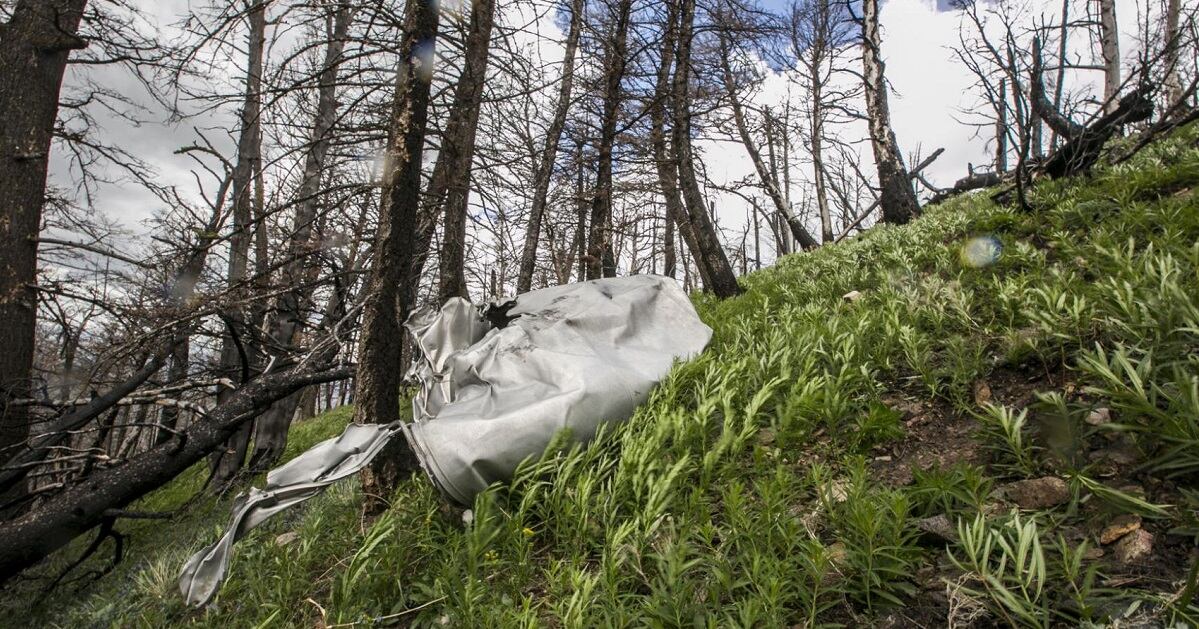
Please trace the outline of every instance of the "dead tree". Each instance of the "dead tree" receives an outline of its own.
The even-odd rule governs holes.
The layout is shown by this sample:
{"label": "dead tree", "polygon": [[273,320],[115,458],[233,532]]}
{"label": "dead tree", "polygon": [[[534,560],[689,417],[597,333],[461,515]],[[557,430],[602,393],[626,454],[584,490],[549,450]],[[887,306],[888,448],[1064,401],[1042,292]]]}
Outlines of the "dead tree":
{"label": "dead tree", "polygon": [[1184,100],[1185,95],[1179,73],[1181,35],[1180,27],[1181,0],[1167,0],[1164,21],[1165,53],[1163,63],[1165,67],[1166,75],[1164,81],[1167,102],[1171,104]]}
{"label": "dead tree", "polygon": [[1104,109],[1106,113],[1113,113],[1118,106],[1117,97],[1121,87],[1121,75],[1119,39],[1115,0],[1097,0],[1099,15],[1099,36],[1104,72]]}
{"label": "dead tree", "polygon": [[232,433],[269,405],[302,387],[345,378],[352,372],[348,367],[302,362],[289,369],[260,376],[169,440],[133,458],[96,471],[83,482],[74,483],[17,518],[0,523],[0,583],[8,579],[110,518],[118,517],[114,510],[119,510],[174,478],[226,441]]}
{"label": "dead tree", "polygon": [[[261,159],[261,121],[263,54],[265,44],[266,0],[247,0],[247,17],[249,24],[247,66],[236,161],[232,181],[233,203],[233,221],[226,283],[234,290],[242,288],[248,276],[251,230],[254,226],[252,207],[254,201],[252,185],[255,179],[255,166]],[[220,367],[225,377],[236,377],[239,371],[244,372],[250,359],[244,338],[250,329],[245,312],[237,307],[225,314],[227,333],[221,342]],[[246,424],[239,427],[223,450],[215,453],[210,462],[215,487],[223,487],[244,464],[252,426]],[[228,390],[220,389],[217,395],[218,403],[229,396]]]}
{"label": "dead tree", "polygon": [[[464,270],[464,263],[467,215],[476,133],[490,49],[491,34],[494,18],[495,0],[473,0],[462,71],[457,82],[450,118],[442,138],[438,166],[445,162],[444,215],[444,233],[439,260],[440,266],[439,303],[453,297],[468,296]],[[433,195],[433,199],[441,198],[440,190]]]}
{"label": "dead tree", "polygon": [[[779,214],[785,218],[796,241],[803,250],[811,250],[820,245],[810,234],[784,197],[784,193],[780,189],[777,175],[773,172],[763,158],[750,132],[747,117],[740,97],[736,78],[733,72],[731,59],[734,54],[730,41],[730,31],[738,30],[731,22],[731,16],[722,12],[719,17],[723,23],[717,31],[722,84],[731,109],[738,135],[744,148],[748,154],[764,188]],[[767,143],[772,147],[774,142]]]}
{"label": "dead tree", "polygon": [[1006,80],[1001,79],[999,86],[999,93],[1002,100],[996,108],[997,112],[995,135],[996,144],[994,169],[996,173],[1006,172],[1008,168],[1008,149],[1007,136],[1009,131],[1008,126],[1006,100],[1007,85]]}
{"label": "dead tree", "polygon": [[[277,358],[295,352],[305,315],[306,292],[303,288],[317,263],[313,255],[320,245],[314,239],[322,176],[326,168],[326,157],[332,140],[331,133],[336,120],[337,106],[336,96],[338,72],[352,15],[349,4],[340,4],[329,18],[326,32],[328,41],[318,77],[318,96],[311,137],[306,152],[302,177],[299,187],[286,248],[286,258],[278,274],[284,290],[277,298],[266,325],[271,355]],[[291,420],[300,401],[298,392],[278,402],[256,420],[254,428],[254,450],[250,458],[250,468],[263,469],[273,464],[283,453]]]}
{"label": "dead tree", "polygon": [[675,56],[675,68],[672,85],[673,125],[671,135],[674,162],[678,172],[683,201],[698,250],[693,254],[706,276],[705,288],[721,298],[735,296],[741,292],[734,272],[720,241],[699,186],[694,163],[695,158],[691,143],[690,77],[693,71],[691,57],[694,34],[695,0],[678,0],[680,4],[677,48]]}
{"label": "dead tree", "polygon": [[1099,160],[1103,148],[1107,141],[1126,125],[1146,120],[1153,114],[1153,104],[1148,95],[1149,89],[1142,87],[1132,91],[1116,101],[1114,109],[1100,117],[1077,133],[1069,137],[1044,163],[1041,170],[1054,179],[1087,172]]}
{"label": "dead tree", "polygon": [[0,462],[11,457],[10,447],[24,440],[30,428],[26,411],[8,401],[29,397],[34,351],[37,305],[36,281],[37,245],[45,196],[51,139],[58,110],[60,89],[69,54],[88,45],[77,34],[86,0],[20,0],[13,8],[10,20],[0,26],[0,111],[4,111],[4,122],[0,127],[0,207],[4,207],[4,218],[0,223],[0,346],[4,348],[0,361],[0,403],[4,404],[0,418]]}
{"label": "dead tree", "polygon": [[571,0],[571,18],[566,42],[557,102],[554,115],[546,135],[535,177],[534,194],[527,224],[524,245],[522,250],[517,285],[517,293],[527,292],[531,289],[533,272],[536,264],[536,253],[551,180],[553,173],[561,137],[570,108],[575,70],[575,58],[582,28],[584,7],[584,0]]}
{"label": "dead tree", "polygon": [[597,139],[597,177],[591,204],[587,253],[587,279],[616,276],[616,263],[612,247],[612,201],[613,155],[619,116],[624,99],[623,82],[628,61],[628,49],[627,42],[632,10],[632,0],[616,0],[614,5],[610,5],[610,21],[606,35],[603,65],[603,86],[599,135]]}
{"label": "dead tree", "polygon": [[[653,98],[649,105],[651,121],[650,139],[654,157],[655,169],[665,208],[664,265],[664,275],[675,277],[676,256],[674,242],[674,226],[678,225],[680,234],[692,255],[699,255],[701,249],[682,201],[680,194],[677,163],[669,153],[665,126],[668,108],[673,105],[671,74],[674,62],[674,52],[677,45],[679,3],[675,1],[666,2],[666,18],[664,23],[659,64]],[[697,260],[705,286],[709,285],[706,265]]]}
{"label": "dead tree", "polygon": [[826,243],[834,240],[828,185],[825,169],[826,126],[832,112],[844,108],[848,94],[833,83],[842,51],[848,50],[851,39],[847,24],[837,10],[839,6],[830,0],[804,0],[791,5],[788,23],[788,35],[792,53],[799,62],[797,72],[808,94],[809,151],[812,159],[812,176],[817,207],[821,221],[821,241]]}
{"label": "dead tree", "polygon": [[[359,423],[388,423],[398,420],[402,329],[402,300],[415,297],[401,291],[420,271],[414,251],[420,238],[418,220],[421,207],[421,169],[432,74],[433,44],[436,40],[439,23],[438,3],[434,0],[407,0],[389,134],[386,151],[380,216],[375,238],[373,262],[365,289],[359,358],[354,393],[355,421]],[[415,469],[416,462],[410,450],[402,448],[388,457],[402,468]]]}
{"label": "dead tree", "polygon": [[891,124],[884,64],[881,53],[881,37],[879,21],[879,0],[863,0],[861,17],[864,87],[870,137],[878,174],[879,196],[883,222],[898,224],[906,223],[919,213],[919,204],[912,186]]}

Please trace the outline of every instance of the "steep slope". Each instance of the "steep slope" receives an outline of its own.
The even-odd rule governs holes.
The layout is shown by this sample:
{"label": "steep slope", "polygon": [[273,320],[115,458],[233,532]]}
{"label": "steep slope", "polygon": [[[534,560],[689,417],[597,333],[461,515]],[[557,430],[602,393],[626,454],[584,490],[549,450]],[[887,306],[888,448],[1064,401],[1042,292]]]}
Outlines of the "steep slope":
{"label": "steep slope", "polygon": [[[729,626],[1078,624],[1122,617],[1195,623],[1193,554],[1199,500],[1199,313],[1199,131],[1193,125],[1119,166],[1105,168],[1087,180],[1039,183],[1030,194],[1031,214],[995,205],[986,195],[957,198],[903,228],[879,227],[850,242],[783,259],[776,267],[742,278],[747,294],[722,302],[696,296],[701,314],[716,331],[708,352],[678,369],[631,421],[582,447],[552,452],[525,467],[511,484],[488,490],[465,515],[446,508],[422,478],[404,484],[383,516],[363,519],[357,485],[341,485],[314,504],[262,527],[240,545],[224,590],[207,611],[185,610],[173,590],[175,573],[186,554],[215,537],[225,505],[204,501],[176,521],[135,525],[127,560],[77,597],[66,585],[40,604],[38,618],[60,625],[348,626],[352,623],[447,624],[451,626]],[[303,423],[292,443],[301,447],[338,430],[346,414]],[[197,487],[198,473],[150,499],[151,509],[179,503]],[[7,612],[26,606],[42,582],[26,581],[4,596]],[[53,575],[71,560],[64,553],[33,576]]]}

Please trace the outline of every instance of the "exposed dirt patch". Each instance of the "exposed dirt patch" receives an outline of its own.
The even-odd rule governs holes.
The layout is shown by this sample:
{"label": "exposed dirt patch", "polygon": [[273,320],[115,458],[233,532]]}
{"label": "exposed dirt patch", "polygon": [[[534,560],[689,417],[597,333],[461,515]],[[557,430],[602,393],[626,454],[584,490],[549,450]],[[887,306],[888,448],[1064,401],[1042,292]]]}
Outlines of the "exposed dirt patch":
{"label": "exposed dirt patch", "polygon": [[[949,402],[941,399],[927,400],[917,395],[896,393],[882,400],[891,408],[902,413],[906,430],[905,437],[875,450],[875,458],[870,467],[873,475],[886,485],[894,487],[908,484],[913,480],[912,469],[944,468],[958,463],[986,464],[990,457],[975,434],[979,426],[975,418],[954,408]],[[1060,374],[1046,371],[1031,372],[1017,369],[1001,368],[974,384],[973,391],[977,404],[990,403],[1021,409],[1036,401],[1035,392],[1061,388],[1063,379]]]}
{"label": "exposed dirt patch", "polygon": [[972,418],[955,412],[947,402],[939,401],[912,400],[897,396],[883,399],[888,406],[902,413],[907,432],[903,438],[876,450],[876,456],[869,466],[872,476],[888,486],[896,487],[909,484],[913,479],[912,469],[944,468],[959,463],[979,464],[985,462],[986,455],[974,436],[978,423]]}

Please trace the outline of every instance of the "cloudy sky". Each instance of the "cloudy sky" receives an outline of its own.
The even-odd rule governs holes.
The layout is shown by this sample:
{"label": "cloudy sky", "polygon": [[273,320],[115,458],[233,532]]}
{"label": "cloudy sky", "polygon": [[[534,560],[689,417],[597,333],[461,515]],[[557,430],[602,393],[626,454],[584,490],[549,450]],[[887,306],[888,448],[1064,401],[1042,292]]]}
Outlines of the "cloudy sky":
{"label": "cloudy sky", "polygon": [[[895,90],[891,97],[893,121],[902,150],[909,155],[916,153],[926,155],[941,147],[946,151],[926,172],[934,183],[946,186],[965,174],[967,163],[988,164],[991,160],[985,137],[976,137],[974,129],[961,122],[978,102],[971,89],[972,75],[955,59],[951,48],[958,43],[961,15],[945,6],[948,0],[883,0],[881,14],[887,75]],[[160,181],[193,190],[192,163],[173,151],[195,140],[194,126],[203,128],[232,152],[232,142],[226,133],[233,124],[234,111],[224,111],[179,123],[170,123],[153,110],[142,113],[145,123],[136,126],[118,121],[105,121],[107,133],[155,168]],[[123,224],[132,232],[144,232],[144,222],[161,204],[150,195],[131,184],[104,185],[97,198],[97,210]],[[709,141],[700,145],[708,172],[714,179],[732,182],[751,174],[752,167],[740,144]],[[151,25],[170,38],[174,32],[171,26],[191,9],[191,0],[140,0]],[[1135,17],[1141,10],[1137,0],[1117,0],[1123,58],[1130,59],[1138,47]],[[721,224],[729,233],[739,232],[746,215],[745,203],[733,195],[723,195],[716,201]],[[772,72],[756,99],[760,104],[779,103],[793,87],[784,72]],[[546,59],[561,58],[558,41],[563,36],[548,16],[537,26],[549,37],[540,44]],[[61,151],[52,162],[52,183],[69,189],[75,180]],[[1029,14],[1045,16],[1050,21],[1060,10],[1060,0],[1018,0],[1027,4]],[[1097,86],[1102,77],[1096,72],[1072,72],[1068,80],[1071,89]],[[140,90],[137,84],[115,71],[103,76],[110,86],[130,94]],[[785,8],[787,0],[768,0],[764,5],[777,11]],[[796,182],[793,199],[801,198],[803,182]],[[1086,42],[1078,42],[1080,53],[1089,54]],[[868,146],[862,144],[863,153],[868,156]]]}

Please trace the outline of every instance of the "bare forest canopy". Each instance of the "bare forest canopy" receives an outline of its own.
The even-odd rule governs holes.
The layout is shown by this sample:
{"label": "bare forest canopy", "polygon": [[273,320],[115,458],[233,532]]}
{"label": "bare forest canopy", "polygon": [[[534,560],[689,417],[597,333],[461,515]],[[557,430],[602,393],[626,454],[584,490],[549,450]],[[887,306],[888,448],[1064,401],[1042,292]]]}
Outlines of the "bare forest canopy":
{"label": "bare forest canopy", "polygon": [[[352,402],[355,422],[400,420],[401,375],[409,356],[400,325],[415,309],[459,295],[481,302],[556,284],[627,274],[658,273],[721,299],[743,292],[739,278],[778,259],[842,241],[878,223],[906,224],[930,204],[979,188],[1026,209],[1031,182],[1088,173],[1110,138],[1129,135],[1130,154],[1196,116],[1196,5],[1178,1],[969,2],[937,7],[910,0],[756,2],[752,0],[208,0],[0,0],[0,563],[5,581],[91,530],[118,540],[123,519],[169,516],[127,510],[130,504],[201,461],[210,469],[205,491],[223,492],[281,459],[293,421]],[[920,72],[893,42],[903,18],[896,7],[917,6],[929,15],[953,17],[946,57],[966,74],[969,89],[945,95],[955,115],[898,134],[893,72]],[[977,163],[946,163],[941,146],[925,144],[924,132],[984,151]],[[372,476],[384,489],[413,464],[409,453],[397,450]]]}

